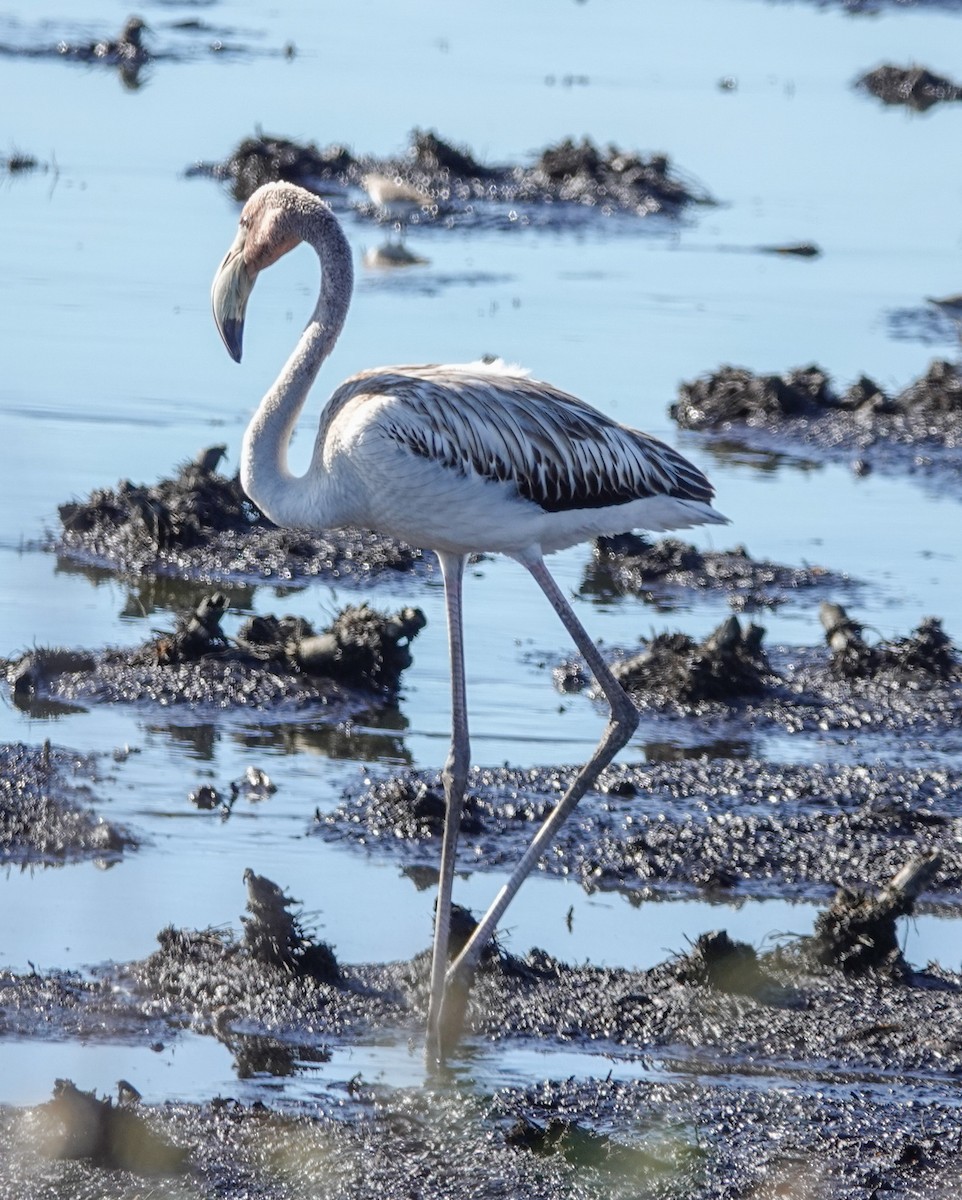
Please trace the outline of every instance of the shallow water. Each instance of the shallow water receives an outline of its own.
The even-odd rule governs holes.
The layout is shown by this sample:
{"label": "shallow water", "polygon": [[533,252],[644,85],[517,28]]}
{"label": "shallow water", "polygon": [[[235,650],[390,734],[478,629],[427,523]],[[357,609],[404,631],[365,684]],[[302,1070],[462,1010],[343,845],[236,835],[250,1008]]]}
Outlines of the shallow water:
{"label": "shallow water", "polygon": [[[108,575],[81,571],[31,547],[56,523],[56,504],[122,478],[151,482],[208,443],[226,441],[235,464],[242,429],[312,306],[317,266],[303,250],[263,279],[252,302],[243,370],[228,361],[209,319],[209,279],[232,237],[237,208],[213,182],[183,177],[192,161],[222,158],[259,123],[266,131],[384,154],[402,147],[412,126],[430,127],[489,161],[523,159],[566,134],[667,154],[720,201],[677,220],[653,219],[628,232],[620,221],[570,233],[416,230],[407,241],[431,262],[403,276],[361,272],[351,317],[318,391],[361,367],[397,361],[460,361],[495,352],[682,447],[711,474],[732,529],[693,531],[699,546],[746,545],[756,556],[821,563],[867,582],[854,614],[882,635],[903,634],[931,613],[962,643],[959,495],[904,479],[856,476],[847,469],[714,454],[695,436],[679,436],[665,415],[678,383],[728,361],[772,372],[818,360],[844,385],[863,372],[896,389],[922,373],[933,355],[957,356],[950,328],[942,345],[896,337],[887,314],[960,289],[962,238],[959,231],[958,105],[905,116],[850,90],[851,80],[881,60],[919,61],[941,71],[960,18],[927,11],[856,20],[809,5],[707,0],[654,4],[423,5],[404,21],[384,1],[310,9],[282,0],[270,8],[229,0],[200,10],[250,52],[215,56],[194,45],[188,62],[157,61],[133,92],[107,67],[4,57],[0,77],[7,147],[38,156],[49,169],[2,178],[5,368],[0,378],[0,440],[9,450],[0,481],[0,654],[44,644],[132,644],[173,620]],[[359,771],[442,764],[448,729],[446,648],[439,586],[403,581],[363,593],[379,605],[419,604],[429,616],[401,695],[402,727],[341,736],[307,726],[263,729],[237,718],[204,727],[188,716],[103,708],[42,722],[0,704],[0,740],[52,741],[86,751],[135,750],[96,786],[101,813],[132,828],[145,844],[108,871],[89,865],[3,874],[0,967],[65,967],[146,956],[161,926],[238,925],[246,866],[281,883],[346,962],[403,958],[428,945],[433,899],[389,865],[306,836],[315,807],[328,808]],[[571,763],[587,757],[602,721],[585,697],[559,697],[544,666],[569,650],[524,571],[492,560],[471,569],[467,595],[469,699],[476,762]],[[772,903],[725,907],[687,901],[641,905],[537,877],[526,886],[505,921],[512,950],[538,945],[571,961],[650,966],[711,927],[758,944],[771,933],[809,930],[813,909]],[[146,1069],[104,1047],[24,1049],[0,1040],[0,1101],[24,1102],[47,1095],[57,1075],[101,1091]],[[671,627],[702,636],[728,612],[722,597],[706,597],[668,615],[634,601],[576,603],[589,628],[611,645]],[[119,29],[125,11],[96,0],[70,25],[43,0],[0,13],[0,43],[99,35]],[[269,802],[236,810],[229,821],[193,810],[186,797],[202,781],[224,785],[253,763],[266,769],[279,788]],[[173,1095],[205,1097],[228,1085],[222,1046],[196,1058],[198,1037],[169,1051]],[[926,916],[904,931],[910,960],[960,965],[960,922]],[[252,608],[322,619],[355,594],[321,584],[290,595],[258,587]],[[814,605],[799,600],[763,617],[770,642],[814,643],[822,636]],[[816,740],[776,736],[755,748],[781,761],[829,754]],[[471,1067],[483,1082],[547,1071],[538,1058],[506,1067],[499,1053]],[[405,1051],[352,1068],[406,1083],[421,1063]],[[161,4],[148,11],[156,46],[177,45],[171,23],[195,7]],[[481,909],[501,880],[486,873],[456,881],[456,900]],[[566,592],[577,593],[588,549],[579,547],[551,561]],[[755,254],[753,246],[808,240],[824,249],[816,261]],[[385,231],[347,219],[358,259]],[[295,463],[306,461],[318,397],[295,444]],[[645,756],[644,725],[624,756]]]}

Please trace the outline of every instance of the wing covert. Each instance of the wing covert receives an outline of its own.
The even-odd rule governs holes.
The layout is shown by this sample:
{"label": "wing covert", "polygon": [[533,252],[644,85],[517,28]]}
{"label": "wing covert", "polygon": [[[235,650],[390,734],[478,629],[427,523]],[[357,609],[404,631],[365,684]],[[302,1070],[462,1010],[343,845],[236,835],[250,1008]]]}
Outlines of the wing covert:
{"label": "wing covert", "polygon": [[519,495],[550,512],[617,505],[657,495],[709,503],[714,491],[704,475],[675,450],[651,436],[619,424],[578,399],[523,374],[473,364],[465,367],[441,366],[390,368],[361,373],[338,390],[335,400],[342,402],[360,395],[390,397],[393,403],[381,409],[378,423],[389,437],[412,453],[466,476],[474,475],[502,483],[514,483]]}

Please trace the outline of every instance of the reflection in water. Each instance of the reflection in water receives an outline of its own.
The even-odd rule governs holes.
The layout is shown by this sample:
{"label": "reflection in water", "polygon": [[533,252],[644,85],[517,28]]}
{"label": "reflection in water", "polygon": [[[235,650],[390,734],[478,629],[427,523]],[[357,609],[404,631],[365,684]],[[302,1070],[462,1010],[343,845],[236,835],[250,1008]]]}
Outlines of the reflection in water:
{"label": "reflection in water", "polygon": [[289,1044],[264,1036],[230,1037],[226,1043],[233,1057],[233,1066],[238,1079],[247,1080],[263,1075],[277,1077],[289,1077],[303,1072],[318,1064],[330,1062],[331,1052],[322,1047]]}
{"label": "reflection in water", "polygon": [[896,340],[917,342],[927,345],[956,345],[962,337],[962,297],[957,296],[929,300],[928,306],[889,309],[884,315],[890,335]]}
{"label": "reflection in water", "polygon": [[[127,585],[128,591],[120,616],[127,619],[141,619],[159,611],[177,614],[195,609],[203,598],[210,593],[212,585],[165,577],[146,577]],[[243,585],[224,585],[219,583],[216,590],[227,597],[228,603],[226,607],[233,613],[252,613],[255,587]]]}
{"label": "reflection in water", "polygon": [[[86,578],[94,587],[122,585],[128,590],[120,614],[121,618],[134,620],[143,619],[159,612],[178,614],[195,609],[201,599],[211,591],[212,585],[201,581],[193,581],[167,576],[143,576],[133,579],[123,577],[115,570],[57,555],[55,573]],[[231,612],[252,613],[256,589],[254,585],[223,583],[216,584],[218,591],[227,596]]]}
{"label": "reflection in water", "polygon": [[382,710],[365,714],[365,725],[349,722],[330,725],[316,723],[282,723],[224,727],[211,723],[159,725],[153,722],[145,727],[152,733],[168,738],[177,748],[177,753],[194,760],[208,762],[215,760],[218,745],[224,737],[247,751],[267,751],[290,756],[306,753],[333,760],[384,761],[410,766],[413,759],[402,738],[409,725],[407,719],[394,704]]}
{"label": "reflection in water", "polygon": [[723,438],[710,437],[699,443],[699,448],[710,456],[718,465],[739,467],[747,466],[765,474],[774,474],[784,466],[807,473],[822,470],[825,464],[795,453],[777,451],[769,448],[761,449],[739,440],[735,437],[728,436]]}
{"label": "reflection in water", "polygon": [[409,879],[414,884],[416,891],[421,892],[429,890],[437,886],[439,875],[439,868],[420,865],[403,867],[400,872],[401,877]]}
{"label": "reflection in water", "polygon": [[20,693],[14,688],[11,693],[15,707],[33,719],[42,720],[54,720],[88,711],[84,706],[54,699],[38,697],[31,691]]}
{"label": "reflection in water", "polygon": [[670,762],[686,760],[747,758],[751,757],[752,743],[746,739],[719,739],[699,744],[684,745],[670,741],[652,741],[644,743],[643,749],[647,763]]}
{"label": "reflection in water", "polygon": [[217,745],[223,732],[211,724],[181,725],[161,725],[147,724],[145,728],[148,732],[168,737],[176,746],[178,757],[181,752],[188,758],[206,762],[213,761]]}

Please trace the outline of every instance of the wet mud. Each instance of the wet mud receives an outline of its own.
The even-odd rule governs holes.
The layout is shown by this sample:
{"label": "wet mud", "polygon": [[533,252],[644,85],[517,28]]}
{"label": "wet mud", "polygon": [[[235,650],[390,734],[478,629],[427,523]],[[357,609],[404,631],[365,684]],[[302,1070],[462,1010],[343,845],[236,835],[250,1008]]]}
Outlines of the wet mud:
{"label": "wet mud", "polygon": [[[734,1196],[776,1196],[809,1200],[857,1200],[889,1194],[939,1200],[958,1192],[958,1111],[949,1087],[933,1087],[900,1107],[875,1081],[856,1079],[843,1088],[817,1081],[788,1090],[750,1081],[731,1090],[707,1077],[685,1078],[671,1080],[546,1082],[528,1089],[506,1088],[481,1099],[457,1088],[436,1087],[391,1093],[360,1079],[339,1088],[337,1116],[259,1101],[247,1105],[227,1096],[197,1107],[175,1102],[138,1111],[154,1137],[184,1150],[186,1177],[165,1182],[177,1194],[215,1194],[233,1200],[249,1197],[382,1197],[409,1195],[412,1178],[425,1200],[507,1195],[542,1200],[627,1200],[638,1197],[730,1200]],[[48,1111],[0,1114],[0,1151],[11,1177],[28,1183],[35,1197],[134,1197],[166,1181],[107,1172],[82,1161],[59,1161],[44,1155]]]}
{"label": "wet mud", "polygon": [[136,840],[128,831],[104,820],[90,807],[95,797],[92,789],[97,777],[97,765],[94,759],[51,745],[48,741],[38,748],[13,743],[0,746],[0,862],[8,866],[60,865],[85,859],[94,859],[105,864],[117,861],[125,851],[136,846]]}
{"label": "wet mud", "polygon": [[[635,652],[615,654],[611,666],[645,718],[670,718],[675,736],[687,721],[708,733],[746,736],[778,728],[792,732],[836,736],[844,741],[854,734],[935,740],[941,738],[944,752],[958,751],[962,708],[962,669],[959,654],[936,618],[928,618],[905,636],[868,642],[861,635],[861,627],[839,606],[825,602],[820,611],[826,646],[765,647],[763,627],[730,617],[700,643],[683,632],[656,634]],[[555,671],[556,683],[564,693],[579,692],[591,684],[579,660],[569,660]]]}
{"label": "wet mud", "polygon": [[39,647],[16,659],[0,660],[14,703],[25,712],[42,716],[99,702],[191,707],[202,711],[253,710],[287,718],[303,710],[337,719],[375,704],[389,703],[396,697],[402,672],[412,663],[410,643],[426,623],[420,610],[407,608],[391,616],[362,605],[341,610],[327,630],[318,634],[303,617],[252,616],[231,636],[220,624],[230,610],[227,596],[216,592],[205,596],[193,611],[183,614],[173,631],[159,633],[138,647],[91,651]]}
{"label": "wet mud", "polygon": [[889,105],[903,105],[923,113],[938,103],[962,100],[962,86],[921,66],[916,65],[902,67],[891,64],[883,64],[860,77],[855,85]]}
{"label": "wet mud", "polygon": [[[569,965],[535,948],[518,957],[496,949],[481,963],[468,1011],[467,1047],[480,1042],[552,1053],[585,1047],[605,1056],[608,1078],[508,1087],[486,1096],[460,1086],[457,1072],[413,1090],[378,1087],[345,1067],[324,1085],[332,1105],[243,1104],[226,1095],[204,1105],[140,1105],[135,1081],[120,1080],[116,1104],[58,1080],[51,1101],[0,1117],[0,1156],[7,1179],[31,1180],[34,1195],[135,1195],[147,1176],[184,1174],[224,1196],[368,1195],[404,1195],[415,1171],[420,1195],[604,1196],[725,1197],[748,1195],[857,1198],[894,1191],[925,1198],[953,1194],[959,1179],[958,1076],[962,1068],[962,977],[938,967],[848,970],[825,961],[821,913],[815,929],[763,953],[731,940],[723,930],[705,931],[688,949],[645,971]],[[150,958],[87,977],[70,974],[0,974],[0,1015],[7,1036],[60,1037],[94,1029],[116,1042],[175,1041],[185,1028],[217,1038],[234,1054],[241,1079],[286,1053],[287,1072],[310,1073],[312,1065],[363,1042],[418,1040],[425,1015],[428,956],[380,966],[339,964],[327,978],[256,949],[290,902],[278,885],[247,872],[249,922],[240,941],[223,931],[163,931]],[[644,1068],[642,1079],[619,1078],[629,1062]],[[311,940],[295,922],[297,944]]]}
{"label": "wet mud", "polygon": [[630,594],[666,610],[691,603],[692,594],[720,590],[728,594],[729,604],[738,611],[777,607],[789,600],[847,589],[856,591],[858,584],[843,573],[815,565],[795,567],[752,558],[743,546],[727,551],[702,550],[671,536],[653,541],[642,535],[631,533],[595,539],[592,557],[585,567],[581,593],[608,599]]}
{"label": "wet mud", "polygon": [[[962,771],[952,766],[898,766],[879,763],[837,764],[774,763],[750,757],[681,758],[648,764],[610,767],[580,805],[577,816],[564,827],[540,868],[547,873],[577,880],[588,890],[621,891],[633,901],[696,896],[823,901],[841,886],[857,889],[882,885],[915,853],[938,852],[942,858],[937,883],[930,887],[924,903],[955,911],[962,882],[962,856],[956,843],[962,828]],[[386,779],[372,780],[345,795],[332,811],[317,816],[314,832],[328,840],[358,842],[411,868],[437,869],[444,810],[443,790],[437,773],[405,771]],[[514,863],[561,795],[574,769],[479,769],[472,771],[459,851],[462,869],[502,869]]]}
{"label": "wet mud", "polygon": [[198,163],[187,172],[226,181],[235,199],[245,201],[260,184],[279,179],[299,184],[328,197],[334,205],[350,204],[364,217],[377,221],[403,220],[408,225],[476,226],[483,225],[502,227],[567,225],[583,214],[675,215],[690,205],[712,202],[704,189],[678,172],[664,154],[645,156],[610,145],[602,149],[587,139],[577,142],[569,138],[543,149],[532,164],[484,164],[469,151],[444,140],[432,131],[413,130],[407,151],[398,157],[356,156],[342,145],[323,148],[260,132],[242,141],[224,163]]}
{"label": "wet mud", "polygon": [[126,576],[165,575],[214,583],[267,582],[293,587],[317,578],[344,583],[398,573],[430,574],[436,570],[434,558],[395,540],[361,530],[297,531],[280,529],[267,519],[243,493],[238,478],[221,475],[217,467],[226,448],[217,445],[200,452],[194,461],[181,465],[176,474],[151,486],[122,481],[114,488],[97,489],[85,500],[60,505],[61,533],[47,543],[47,548],[82,565],[108,568]]}
{"label": "wet mud", "polygon": [[757,375],[746,369],[728,366],[679,387],[679,400],[669,407],[670,415],[682,428],[707,432],[721,440],[766,450],[794,452],[829,461],[848,461],[859,475],[875,469],[931,480],[962,476],[962,375],[958,366],[943,360],[933,360],[926,374],[892,397],[865,375],[840,394],[825,371],[815,365],[778,375]]}

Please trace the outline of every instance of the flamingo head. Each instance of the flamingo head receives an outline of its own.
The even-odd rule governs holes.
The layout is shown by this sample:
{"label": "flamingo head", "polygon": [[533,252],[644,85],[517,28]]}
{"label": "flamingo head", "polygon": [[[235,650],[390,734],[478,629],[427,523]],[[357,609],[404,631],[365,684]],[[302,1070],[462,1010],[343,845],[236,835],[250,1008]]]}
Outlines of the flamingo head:
{"label": "flamingo head", "polygon": [[235,239],[217,270],[212,284],[211,297],[214,321],[228,352],[237,363],[241,360],[244,323],[247,303],[258,274],[296,246],[304,238],[300,231],[303,214],[302,190],[286,183],[268,183],[256,189],[242,210]]}

